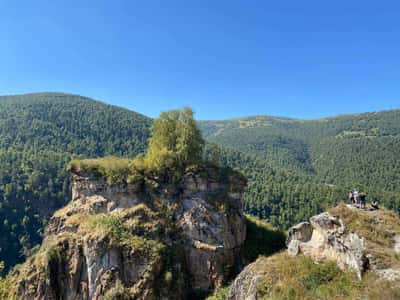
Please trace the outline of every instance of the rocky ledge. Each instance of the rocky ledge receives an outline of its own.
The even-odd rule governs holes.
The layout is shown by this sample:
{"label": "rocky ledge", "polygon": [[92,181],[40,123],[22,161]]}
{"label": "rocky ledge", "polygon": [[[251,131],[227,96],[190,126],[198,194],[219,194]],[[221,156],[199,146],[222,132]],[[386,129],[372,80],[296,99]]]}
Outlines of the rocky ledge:
{"label": "rocky ledge", "polygon": [[132,184],[124,183],[108,184],[106,179],[88,174],[72,174],[72,200],[67,206],[56,212],[50,221],[47,234],[40,249],[22,265],[16,268],[8,278],[13,284],[9,296],[26,299],[185,299],[192,293],[207,292],[225,283],[237,272],[241,265],[240,249],[245,239],[246,227],[242,207],[242,195],[246,181],[239,175],[231,171],[222,175],[220,170],[209,167],[188,169],[179,184],[165,183],[153,178],[144,182]]}

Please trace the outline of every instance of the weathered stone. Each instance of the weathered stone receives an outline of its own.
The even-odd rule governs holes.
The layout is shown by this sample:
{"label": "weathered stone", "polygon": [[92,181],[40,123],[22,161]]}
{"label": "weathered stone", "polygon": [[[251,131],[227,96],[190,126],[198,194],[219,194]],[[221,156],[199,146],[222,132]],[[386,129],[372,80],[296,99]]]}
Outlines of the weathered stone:
{"label": "weathered stone", "polygon": [[[342,220],[326,212],[310,218],[310,223],[301,223],[293,227],[289,231],[289,237],[288,252],[292,255],[297,255],[301,253],[312,258],[315,262],[335,261],[341,269],[349,268],[354,270],[360,279],[368,264],[368,259],[365,254],[364,240],[355,233],[346,233],[346,229]],[[310,234],[310,228],[312,233]]]}
{"label": "weathered stone", "polygon": [[289,245],[292,240],[297,240],[302,242],[306,242],[310,240],[312,235],[312,231],[313,231],[311,224],[308,222],[302,222],[297,225],[290,228],[288,232],[287,245]]}
{"label": "weathered stone", "polygon": [[228,300],[256,300],[258,297],[258,285],[264,274],[264,271],[267,267],[263,261],[259,260],[247,266],[236,278],[230,287],[228,293]]}

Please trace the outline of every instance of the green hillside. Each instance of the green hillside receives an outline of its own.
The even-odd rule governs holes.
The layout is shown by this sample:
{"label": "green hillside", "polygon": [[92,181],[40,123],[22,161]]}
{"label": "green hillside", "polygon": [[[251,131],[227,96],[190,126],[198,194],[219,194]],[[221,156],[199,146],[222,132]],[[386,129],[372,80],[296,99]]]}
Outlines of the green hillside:
{"label": "green hillside", "polygon": [[[210,141],[248,153],[256,154],[271,161],[276,165],[283,167],[297,168],[309,171],[321,171],[326,163],[330,162],[333,144],[341,148],[340,153],[345,156],[365,156],[365,152],[374,151],[371,156],[376,157],[376,150],[370,147],[376,145],[381,150],[381,146],[388,145],[393,153],[385,153],[384,159],[391,158],[398,148],[393,148],[393,143],[397,145],[400,138],[400,110],[393,110],[374,113],[341,116],[315,120],[304,120],[259,116],[222,121],[204,121],[200,123],[204,135]],[[382,158],[378,157],[377,163],[382,162]]]}
{"label": "green hillside", "polygon": [[7,267],[23,260],[23,254],[28,254],[31,247],[40,242],[44,224],[50,215],[58,208],[66,204],[70,198],[69,175],[64,167],[74,156],[95,157],[108,155],[133,156],[145,150],[147,142],[150,119],[137,113],[79,96],[55,93],[42,93],[16,96],[6,96],[0,97],[0,222],[0,259],[6,262]]}
{"label": "green hillside", "polygon": [[378,198],[388,207],[400,211],[400,110],[380,112],[341,116],[316,120],[302,120],[261,116],[221,121],[202,121],[200,125],[204,135],[209,142],[215,143],[222,147],[251,155],[257,159],[236,160],[236,167],[242,169],[249,179],[249,186],[246,196],[246,209],[250,212],[264,218],[269,218],[274,225],[286,227],[298,221],[311,211],[316,212],[329,203],[334,204],[338,199],[346,197],[348,191],[354,187],[369,193],[369,199]]}

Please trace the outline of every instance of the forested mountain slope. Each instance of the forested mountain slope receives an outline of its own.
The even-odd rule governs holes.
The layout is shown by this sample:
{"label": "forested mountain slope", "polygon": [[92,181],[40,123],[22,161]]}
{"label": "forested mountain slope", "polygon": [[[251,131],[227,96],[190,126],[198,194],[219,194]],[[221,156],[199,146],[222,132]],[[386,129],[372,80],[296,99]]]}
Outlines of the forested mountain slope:
{"label": "forested mountain slope", "polygon": [[[261,116],[252,117],[222,121],[204,121],[200,123],[203,132],[208,141],[219,145],[255,155],[262,162],[279,169],[289,169],[312,182],[342,190],[342,197],[345,196],[345,191],[354,188],[360,189],[370,193],[370,198],[377,197],[389,207],[399,211],[400,185],[400,110],[387,111],[343,116],[314,120],[302,120]],[[258,188],[250,188],[249,193],[255,193],[268,183],[256,175],[250,184],[256,184]],[[260,198],[256,201],[253,196],[252,200],[262,207],[269,201]],[[317,196],[324,202],[325,194]]]}
{"label": "forested mountain slope", "polygon": [[88,98],[73,95],[54,93],[43,93],[15,96],[0,96],[0,257],[9,267],[22,259],[22,252],[27,253],[32,246],[40,242],[44,223],[55,210],[64,205],[70,197],[69,177],[65,167],[73,156],[94,157],[108,155],[133,156],[145,150],[147,142],[150,119],[134,112],[92,100]]}
{"label": "forested mountain slope", "polygon": [[376,148],[389,152],[380,155],[376,161],[389,160],[393,157],[400,137],[400,110],[393,110],[380,112],[339,116],[335,117],[315,120],[304,120],[259,116],[222,121],[204,121],[200,123],[204,135],[210,141],[248,153],[256,154],[268,159],[279,166],[297,167],[309,171],[320,171],[321,165],[325,166],[334,152],[353,157],[357,154],[364,157],[366,150],[373,151],[371,157],[376,158],[377,152]]}

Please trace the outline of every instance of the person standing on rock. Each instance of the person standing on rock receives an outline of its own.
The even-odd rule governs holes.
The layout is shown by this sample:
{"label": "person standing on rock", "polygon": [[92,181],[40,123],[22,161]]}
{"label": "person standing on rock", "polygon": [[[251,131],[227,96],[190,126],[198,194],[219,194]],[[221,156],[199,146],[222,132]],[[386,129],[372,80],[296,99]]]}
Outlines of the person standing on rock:
{"label": "person standing on rock", "polygon": [[361,193],[359,194],[360,208],[365,209],[366,207],[366,198],[367,194],[365,193]]}

